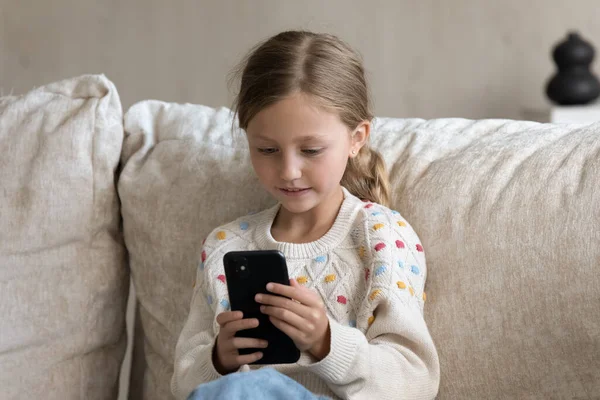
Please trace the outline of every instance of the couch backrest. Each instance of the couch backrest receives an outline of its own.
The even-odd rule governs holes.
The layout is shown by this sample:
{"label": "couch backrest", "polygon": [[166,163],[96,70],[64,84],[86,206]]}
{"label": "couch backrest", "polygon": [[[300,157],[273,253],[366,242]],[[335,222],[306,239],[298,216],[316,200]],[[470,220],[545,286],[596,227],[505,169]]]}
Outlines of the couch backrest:
{"label": "couch backrest", "polygon": [[[394,197],[393,206],[409,221],[422,240],[428,262],[426,318],[440,355],[442,378],[439,398],[584,398],[600,390],[600,279],[598,268],[600,261],[600,191],[595,190],[600,178],[600,124],[585,126],[562,126],[518,121],[446,119],[428,121],[415,119],[376,119],[371,143],[381,151],[389,167]],[[124,115],[126,135],[122,160],[124,167],[119,182],[125,237],[139,302],[144,360],[136,359],[132,373],[145,375],[141,385],[132,387],[135,398],[168,399],[175,344],[187,315],[203,238],[217,225],[272,204],[251,171],[243,133],[231,133],[231,113],[226,109],[148,101],[136,104]]]}

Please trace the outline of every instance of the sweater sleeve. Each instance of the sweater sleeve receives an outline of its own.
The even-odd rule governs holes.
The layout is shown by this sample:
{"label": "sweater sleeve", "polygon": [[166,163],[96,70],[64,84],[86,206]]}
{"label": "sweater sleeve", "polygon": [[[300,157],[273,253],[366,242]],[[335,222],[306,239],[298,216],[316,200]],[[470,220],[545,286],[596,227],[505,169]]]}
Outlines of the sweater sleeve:
{"label": "sweater sleeve", "polygon": [[222,376],[215,368],[212,361],[212,354],[217,332],[214,328],[215,315],[219,308],[214,303],[219,297],[210,278],[212,269],[211,264],[212,258],[206,254],[208,246],[204,246],[197,274],[196,281],[187,320],[179,337],[175,352],[174,371],[171,381],[171,390],[176,399],[185,399],[200,384],[218,379]]}
{"label": "sweater sleeve", "polygon": [[334,392],[343,399],[399,399],[433,399],[437,394],[440,376],[438,354],[423,317],[424,288],[426,273],[425,259],[420,241],[410,226],[395,212],[388,211],[376,221],[367,220],[367,244],[373,252],[365,274],[367,282],[356,328],[343,325],[330,318],[331,341],[329,354],[321,361],[307,365],[307,369],[321,377]]}

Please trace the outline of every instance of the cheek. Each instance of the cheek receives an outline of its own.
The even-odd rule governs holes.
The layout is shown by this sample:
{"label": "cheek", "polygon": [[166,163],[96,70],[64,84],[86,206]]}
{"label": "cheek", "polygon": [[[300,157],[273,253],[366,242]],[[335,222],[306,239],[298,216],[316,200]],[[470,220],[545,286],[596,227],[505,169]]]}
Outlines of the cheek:
{"label": "cheek", "polygon": [[267,159],[259,155],[253,154],[251,157],[251,162],[254,170],[258,176],[262,179],[268,177],[273,172],[273,168],[270,164]]}
{"label": "cheek", "polygon": [[[341,178],[345,170],[347,163],[348,158],[346,154],[338,152],[322,159],[313,165],[313,172],[321,176],[331,178]],[[323,171],[327,171],[327,174],[323,174]]]}

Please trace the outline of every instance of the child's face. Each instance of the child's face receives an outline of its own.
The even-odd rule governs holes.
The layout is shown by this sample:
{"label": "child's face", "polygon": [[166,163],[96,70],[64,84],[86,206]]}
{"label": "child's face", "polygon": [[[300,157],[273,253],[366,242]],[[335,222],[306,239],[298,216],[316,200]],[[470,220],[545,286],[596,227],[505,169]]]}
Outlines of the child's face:
{"label": "child's face", "polygon": [[247,135],[253,167],[262,185],[290,212],[297,213],[309,211],[339,191],[341,179],[344,173],[348,158],[352,156],[352,150],[358,151],[368,136],[368,122],[359,125],[359,134],[353,134],[337,115],[316,106],[307,95],[294,94],[260,111],[248,124]]}

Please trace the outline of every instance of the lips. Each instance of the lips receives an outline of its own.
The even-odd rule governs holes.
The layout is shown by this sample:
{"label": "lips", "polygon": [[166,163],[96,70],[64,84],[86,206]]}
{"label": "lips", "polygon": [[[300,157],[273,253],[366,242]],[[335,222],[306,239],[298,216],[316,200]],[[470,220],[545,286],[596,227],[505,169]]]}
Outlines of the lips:
{"label": "lips", "polygon": [[311,189],[309,188],[279,188],[280,192],[287,196],[300,196],[306,193]]}

